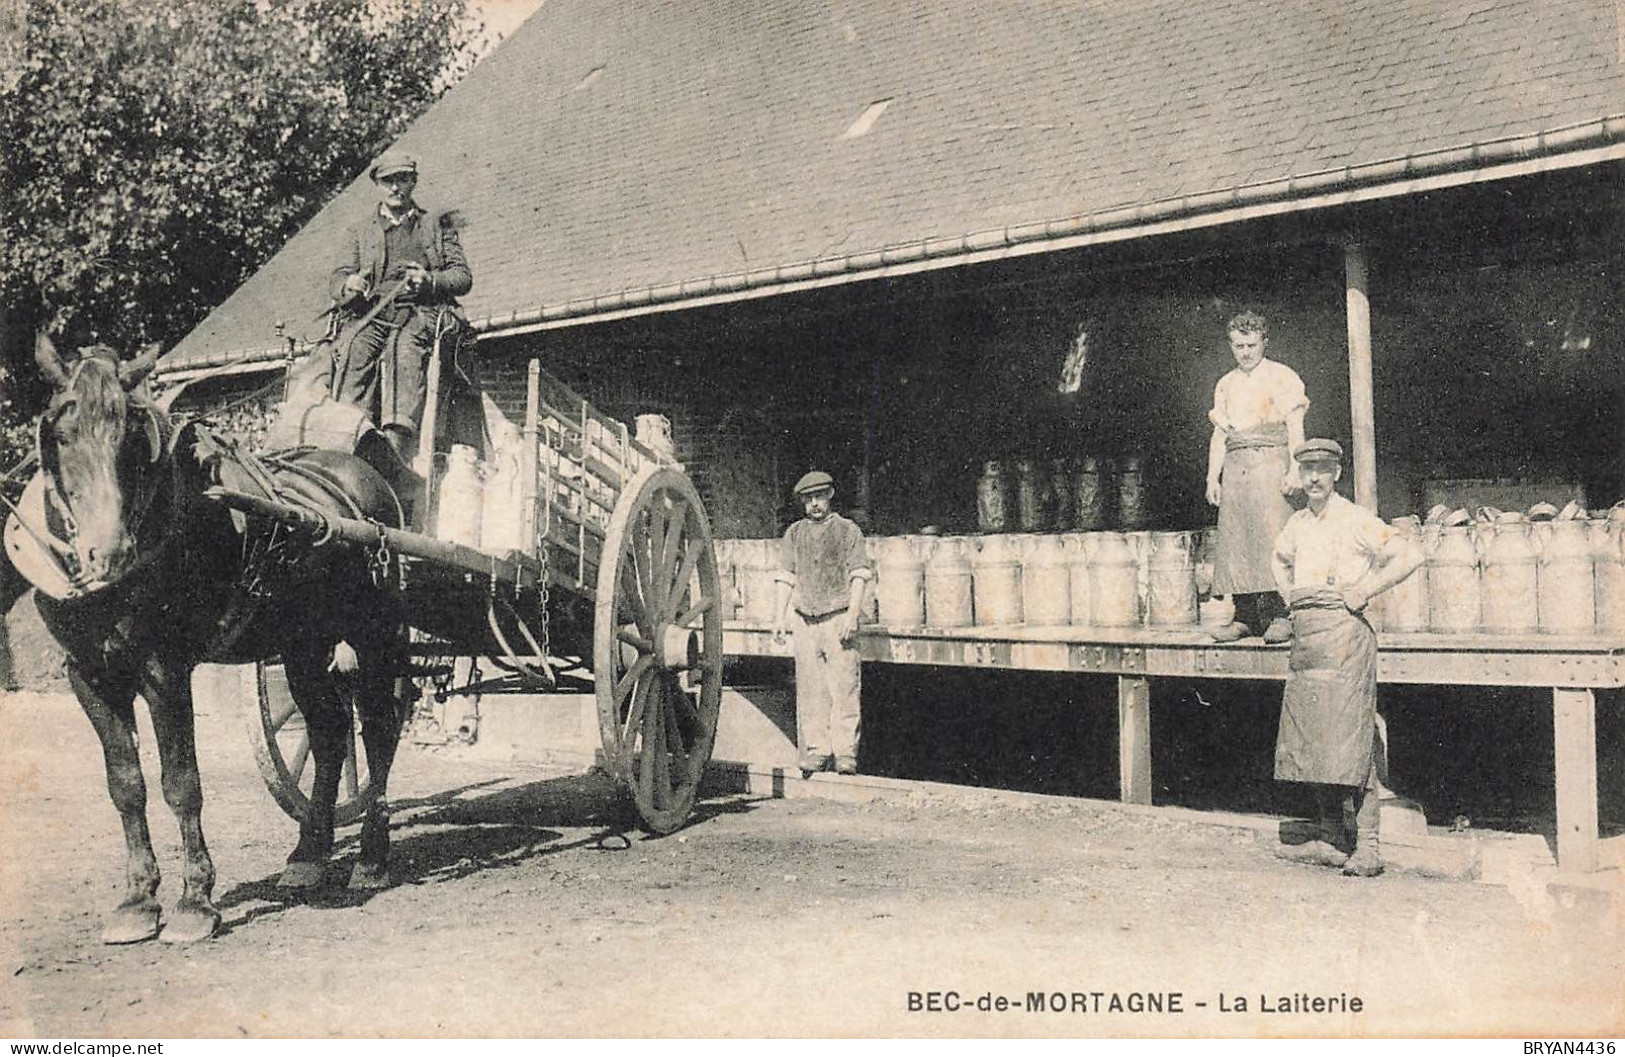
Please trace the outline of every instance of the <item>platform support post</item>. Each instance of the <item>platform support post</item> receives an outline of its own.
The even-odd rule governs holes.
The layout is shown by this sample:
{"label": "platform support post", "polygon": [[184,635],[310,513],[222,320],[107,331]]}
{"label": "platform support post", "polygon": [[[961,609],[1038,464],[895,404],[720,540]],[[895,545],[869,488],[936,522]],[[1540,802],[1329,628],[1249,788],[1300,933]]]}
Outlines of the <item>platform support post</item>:
{"label": "platform support post", "polygon": [[1150,691],[1148,677],[1124,675],[1118,678],[1120,800],[1125,803],[1148,805],[1152,803],[1152,768],[1150,748]]}
{"label": "platform support post", "polygon": [[1344,244],[1351,412],[1352,452],[1356,503],[1373,512],[1377,512],[1377,477],[1375,443],[1371,328],[1368,290],[1368,260],[1365,248],[1359,241],[1349,240]]}
{"label": "platform support post", "polygon": [[1592,872],[1598,865],[1598,795],[1595,694],[1591,689],[1569,689],[1555,688],[1553,694],[1558,867],[1565,872]]}
{"label": "platform support post", "polygon": [[[532,358],[527,365],[526,402],[521,455],[520,482],[521,537],[526,552],[541,557],[546,555],[546,540],[538,537],[539,528],[537,507],[539,484],[538,475],[543,464],[548,467],[550,476],[547,487],[552,490],[551,464],[542,462],[539,445],[543,442],[540,426],[540,359]],[[539,526],[544,535],[552,526],[548,524]]]}

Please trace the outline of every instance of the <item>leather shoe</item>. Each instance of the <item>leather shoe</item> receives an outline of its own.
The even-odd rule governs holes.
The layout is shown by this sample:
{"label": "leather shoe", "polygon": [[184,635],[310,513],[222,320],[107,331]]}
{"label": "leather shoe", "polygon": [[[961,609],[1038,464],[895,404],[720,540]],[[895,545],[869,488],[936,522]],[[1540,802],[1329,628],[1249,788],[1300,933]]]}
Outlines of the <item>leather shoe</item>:
{"label": "leather shoe", "polygon": [[1245,624],[1238,622],[1231,623],[1210,629],[1209,634],[1213,641],[1222,643],[1238,641],[1250,634],[1250,630]]}
{"label": "leather shoe", "polygon": [[1372,877],[1380,875],[1384,872],[1384,865],[1378,852],[1371,842],[1368,840],[1361,843],[1343,865],[1342,870],[1343,875],[1358,877]]}
{"label": "leather shoe", "polygon": [[1272,620],[1263,635],[1263,641],[1268,644],[1280,644],[1289,642],[1292,636],[1292,629],[1290,619],[1278,617]]}
{"label": "leather shoe", "polygon": [[798,765],[804,778],[809,777],[814,773],[821,772],[829,768],[831,757],[809,752],[802,754]]}
{"label": "leather shoe", "polygon": [[1343,867],[1347,873],[1346,864],[1350,862],[1350,856],[1324,840],[1313,840],[1302,843],[1277,845],[1275,852],[1276,857],[1283,860],[1304,864],[1321,866],[1333,869]]}
{"label": "leather shoe", "polygon": [[854,775],[858,773],[857,761],[855,757],[847,756],[838,756],[835,761],[835,772],[842,775]]}

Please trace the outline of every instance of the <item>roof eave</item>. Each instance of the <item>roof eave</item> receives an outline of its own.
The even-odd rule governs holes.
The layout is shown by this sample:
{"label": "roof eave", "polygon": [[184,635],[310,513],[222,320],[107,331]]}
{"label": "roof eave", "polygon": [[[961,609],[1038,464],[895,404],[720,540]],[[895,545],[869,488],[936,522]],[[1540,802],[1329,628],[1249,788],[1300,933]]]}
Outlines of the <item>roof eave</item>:
{"label": "roof eave", "polygon": [[[1153,236],[1290,213],[1315,210],[1625,159],[1625,114],[1584,123],[1351,166],[1049,220],[903,244],[851,254],[706,277],[485,315],[470,321],[482,338],[504,337],[743,300]],[[274,368],[287,361],[285,347],[217,353],[159,373],[175,381]]]}

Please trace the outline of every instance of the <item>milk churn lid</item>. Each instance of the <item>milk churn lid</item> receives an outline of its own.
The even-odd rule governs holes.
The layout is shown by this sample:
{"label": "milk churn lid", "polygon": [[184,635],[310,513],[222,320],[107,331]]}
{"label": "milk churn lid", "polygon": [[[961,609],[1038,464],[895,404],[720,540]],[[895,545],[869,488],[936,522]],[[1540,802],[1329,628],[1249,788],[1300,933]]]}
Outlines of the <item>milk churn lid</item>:
{"label": "milk churn lid", "polygon": [[828,473],[821,471],[813,471],[804,475],[795,485],[793,490],[796,495],[806,495],[826,489],[833,491],[834,485],[833,479]]}

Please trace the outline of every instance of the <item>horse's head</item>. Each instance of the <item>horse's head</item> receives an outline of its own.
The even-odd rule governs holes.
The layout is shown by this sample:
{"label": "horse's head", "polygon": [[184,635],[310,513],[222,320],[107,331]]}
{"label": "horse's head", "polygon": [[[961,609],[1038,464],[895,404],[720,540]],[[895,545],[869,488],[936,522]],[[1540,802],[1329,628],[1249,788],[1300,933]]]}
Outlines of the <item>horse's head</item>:
{"label": "horse's head", "polygon": [[72,366],[65,366],[49,339],[41,335],[36,342],[36,359],[56,393],[38,423],[38,443],[41,467],[47,481],[47,515],[51,534],[66,543],[74,585],[86,590],[118,580],[136,560],[138,534],[161,484],[157,470],[166,455],[167,416],[148,400],[131,392],[156,364],[158,346],[150,347],[134,360],[120,364],[111,350],[101,347],[85,350]]}

